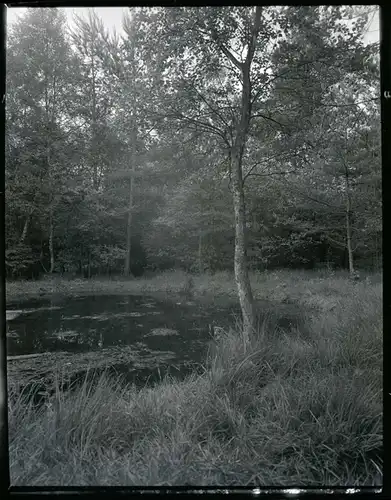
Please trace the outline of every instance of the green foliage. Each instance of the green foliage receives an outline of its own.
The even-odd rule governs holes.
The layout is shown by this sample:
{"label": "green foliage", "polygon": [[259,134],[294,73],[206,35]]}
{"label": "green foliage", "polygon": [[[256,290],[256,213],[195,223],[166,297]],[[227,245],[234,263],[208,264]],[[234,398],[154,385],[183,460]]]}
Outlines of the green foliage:
{"label": "green foliage", "polygon": [[31,249],[29,246],[22,244],[17,245],[6,250],[5,257],[5,261],[7,272],[13,278],[22,276],[27,269],[34,264],[34,257]]}
{"label": "green foliage", "polygon": [[[216,271],[231,268],[234,248],[234,224],[229,151],[236,137],[240,105],[240,84],[237,67],[221,48],[228,47],[239,62],[253,11],[248,7],[184,8],[135,8],[125,18],[123,36],[109,35],[95,13],[76,21],[70,33],[61,9],[31,9],[9,28],[7,51],[6,226],[8,277],[27,277],[50,269],[51,257],[57,270],[71,269],[79,274],[123,272],[125,254],[128,216],[131,211],[131,267],[140,269],[147,264],[161,269],[178,265],[187,269]],[[251,268],[313,266],[326,261],[337,267],[346,267],[345,187],[346,164],[349,178],[351,238],[355,265],[374,269],[381,267],[381,204],[379,78],[377,46],[362,44],[362,33],[368,19],[364,6],[356,18],[351,7],[306,7],[267,7],[262,10],[262,25],[252,67],[252,113],[243,160],[248,252]],[[133,204],[129,209],[129,177],[134,181]],[[341,21],[353,16],[350,24]]]}

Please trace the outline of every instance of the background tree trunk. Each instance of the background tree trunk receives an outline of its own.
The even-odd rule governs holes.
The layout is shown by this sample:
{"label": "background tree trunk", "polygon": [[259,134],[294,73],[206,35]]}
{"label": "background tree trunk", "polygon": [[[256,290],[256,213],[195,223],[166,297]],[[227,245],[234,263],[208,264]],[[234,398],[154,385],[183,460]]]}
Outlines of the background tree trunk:
{"label": "background tree trunk", "polygon": [[[130,276],[131,250],[132,224],[134,197],[134,184],[135,162],[137,147],[136,148],[138,136],[137,128],[137,112],[136,114],[137,105],[135,97],[135,90],[133,86],[131,90],[131,109],[130,132],[131,145],[129,145],[130,159],[129,164],[130,172],[129,189],[128,210],[127,227],[126,256],[124,273],[126,277]],[[130,52],[130,60],[132,79],[132,83],[134,83],[136,70],[135,69],[135,46],[133,41]]]}
{"label": "background tree trunk", "polygon": [[344,160],[343,160],[345,171],[345,179],[346,201],[346,208],[345,219],[346,223],[345,227],[346,231],[346,246],[348,257],[349,273],[352,278],[355,272],[354,267],[354,261],[352,245],[351,234],[351,205],[350,192],[349,171],[348,166]]}
{"label": "background tree trunk", "polygon": [[204,269],[203,269],[202,250],[203,237],[202,232],[199,233],[198,258],[198,266],[199,274],[202,274]]}
{"label": "background tree trunk", "polygon": [[55,260],[54,256],[53,239],[53,209],[51,206],[50,210],[49,223],[49,243],[50,263],[50,268],[49,272],[52,273],[54,272]]}
{"label": "background tree trunk", "polygon": [[29,213],[26,218],[26,219],[23,230],[20,240],[20,243],[23,243],[27,235],[28,230],[31,216],[31,214]]}
{"label": "background tree trunk", "polygon": [[129,183],[129,198],[128,207],[127,230],[126,254],[125,266],[125,270],[124,272],[125,276],[130,276],[131,248],[132,224],[133,207],[134,187],[134,177],[132,171]]}
{"label": "background tree trunk", "polygon": [[91,277],[91,253],[89,250],[88,257],[88,279],[92,278]]}
{"label": "background tree trunk", "polygon": [[351,222],[350,218],[351,214],[350,208],[350,196],[348,191],[347,190],[346,199],[346,237],[348,257],[349,269],[349,273],[352,277],[353,276],[355,271],[354,266],[354,259],[352,247],[351,236]]}
{"label": "background tree trunk", "polygon": [[96,134],[97,130],[96,123],[96,97],[95,66],[94,53],[92,49],[91,60],[91,68],[92,100],[92,156],[93,178],[93,185],[94,189],[98,189],[98,164],[96,147],[97,143],[97,139]]}

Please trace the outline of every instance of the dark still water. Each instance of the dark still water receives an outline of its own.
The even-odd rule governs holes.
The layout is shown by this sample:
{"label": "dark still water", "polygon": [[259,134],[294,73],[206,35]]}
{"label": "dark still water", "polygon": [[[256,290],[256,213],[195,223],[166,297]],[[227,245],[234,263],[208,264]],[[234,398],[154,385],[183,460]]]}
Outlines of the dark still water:
{"label": "dark still water", "polygon": [[113,346],[145,344],[147,348],[154,350],[172,351],[179,360],[189,359],[199,361],[209,339],[209,324],[227,327],[234,323],[238,310],[231,307],[201,305],[185,301],[171,302],[167,301],[163,302],[147,296],[117,296],[100,296],[58,297],[47,300],[34,299],[11,305],[7,309],[7,352],[9,356],[47,352],[64,351],[75,353],[96,351]]}

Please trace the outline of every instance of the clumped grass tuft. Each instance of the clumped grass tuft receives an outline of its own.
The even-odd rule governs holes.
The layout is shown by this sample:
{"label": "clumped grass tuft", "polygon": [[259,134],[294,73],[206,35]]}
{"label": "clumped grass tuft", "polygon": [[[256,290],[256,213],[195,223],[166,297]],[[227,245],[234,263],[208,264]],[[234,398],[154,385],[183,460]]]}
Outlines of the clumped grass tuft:
{"label": "clumped grass tuft", "polygon": [[[314,276],[312,290],[318,301],[329,296],[336,300],[333,309],[316,307],[308,314],[302,327],[289,330],[277,329],[270,315],[263,322],[256,333],[247,341],[237,327],[221,332],[211,343],[202,374],[192,374],[181,382],[167,376],[158,386],[136,389],[104,374],[93,380],[88,376],[81,385],[66,393],[57,390],[47,403],[39,408],[16,394],[9,407],[11,478],[14,485],[215,485],[345,486],[380,485],[382,480],[382,295],[380,285],[349,282],[342,285],[342,295],[334,278],[327,283]],[[302,286],[295,283],[296,290],[287,289],[293,297]],[[263,283],[276,278],[262,276]]]}

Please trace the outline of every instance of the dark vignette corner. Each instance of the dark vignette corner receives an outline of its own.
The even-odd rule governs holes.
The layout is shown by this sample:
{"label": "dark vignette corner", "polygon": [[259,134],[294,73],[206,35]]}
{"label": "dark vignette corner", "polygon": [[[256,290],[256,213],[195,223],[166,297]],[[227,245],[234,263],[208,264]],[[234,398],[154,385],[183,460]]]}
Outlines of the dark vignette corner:
{"label": "dark vignette corner", "polygon": [[[1,127],[1,151],[2,155],[0,185],[0,219],[1,223],[0,232],[0,263],[1,267],[0,274],[1,281],[0,286],[0,333],[1,337],[0,352],[0,417],[1,429],[0,438],[1,442],[0,483],[0,491],[6,491],[10,485],[9,476],[7,407],[6,350],[5,317],[5,241],[4,228],[5,156],[5,76],[6,66],[5,53],[6,31],[6,7],[3,3],[0,7],[0,37],[1,41],[0,66],[1,91],[0,95],[1,105],[0,109],[1,115],[0,121]],[[383,193],[387,191],[387,183],[390,179],[390,173],[387,167],[391,152],[390,124],[391,120],[391,7],[384,3],[380,8],[380,26],[381,76],[381,87],[382,149],[382,171]],[[102,491],[96,490],[70,489],[63,492],[47,489],[46,496],[62,494],[67,497],[75,496],[79,493],[91,496],[102,494],[111,497],[129,495],[128,491],[114,489],[110,490],[102,488]],[[384,414],[385,412],[384,423],[386,422],[387,410],[386,400],[391,397],[391,388],[387,383],[387,372],[389,368],[384,362]],[[391,491],[391,481],[389,475],[385,474],[383,493],[384,499]],[[13,496],[25,497],[38,495],[39,491],[29,493],[21,488],[15,490]],[[390,446],[390,431],[384,424],[384,442],[385,452]],[[389,471],[389,456],[384,452],[384,469]],[[384,320],[386,325],[391,319],[388,309],[386,306]],[[386,195],[383,200],[383,212],[386,212],[387,204],[391,204]],[[387,286],[385,286],[384,305],[387,306]],[[389,265],[386,258],[384,262],[385,276]],[[384,251],[387,252],[387,239],[383,238]],[[33,1],[32,5],[37,6],[46,2]],[[385,353],[387,350],[387,337],[384,337]],[[245,492],[251,494],[250,490],[242,490],[241,494]],[[373,495],[366,493],[365,499]],[[278,497],[286,497],[282,492]],[[13,7],[18,2],[13,1]],[[19,2],[24,5],[28,2]],[[148,497],[153,493],[149,491]],[[85,2],[83,6],[89,3]]]}
{"label": "dark vignette corner", "polygon": [[[390,183],[390,172],[388,166],[391,156],[390,132],[391,114],[391,11],[390,5],[384,4],[380,6],[380,47],[381,69],[381,112],[382,130],[381,137],[382,159],[383,214],[383,221],[386,221],[387,205],[390,209],[390,202],[389,197],[384,196]],[[390,458],[389,454],[390,446],[390,437],[389,426],[386,425],[387,419],[387,406],[389,409],[389,404],[387,404],[391,394],[391,389],[389,385],[390,374],[386,356],[384,356],[384,372],[383,376],[384,384],[383,388],[384,394],[383,440],[384,444],[384,492],[389,494],[391,484],[389,472],[390,470]],[[385,258],[383,262],[384,270],[384,296],[383,300],[384,308],[384,320],[385,326],[384,331],[387,331],[387,325],[390,321],[388,293],[387,281],[386,277],[390,275],[389,264]],[[388,239],[383,237],[383,242],[384,252],[390,251]],[[389,345],[389,339],[384,335],[384,353],[390,352],[386,345]]]}
{"label": "dark vignette corner", "polygon": [[6,47],[6,6],[1,3],[0,10],[0,41],[1,45],[0,62],[0,77],[1,81],[0,96],[1,103],[0,108],[1,117],[0,122],[1,129],[0,134],[1,139],[0,184],[0,273],[0,349],[0,454],[0,486],[1,490],[7,490],[10,484],[9,479],[8,440],[7,384],[6,371],[6,339],[5,316],[5,223],[4,219],[5,195],[5,85],[6,63],[5,53]]}

